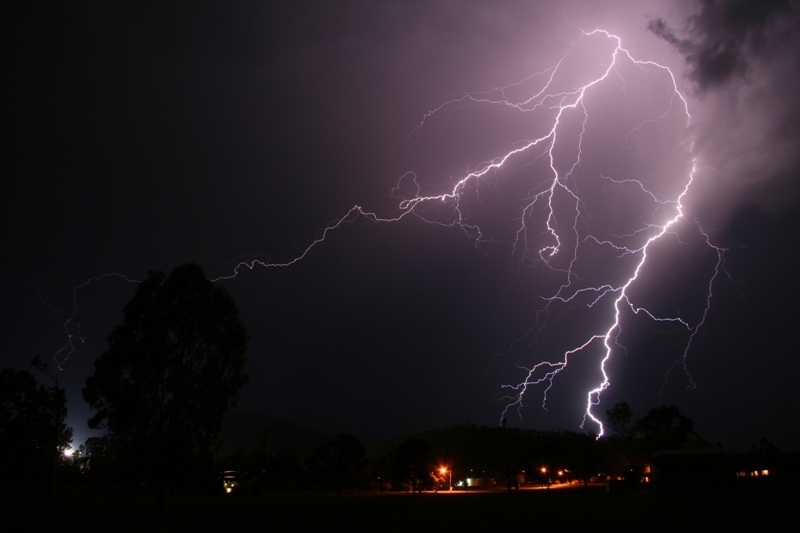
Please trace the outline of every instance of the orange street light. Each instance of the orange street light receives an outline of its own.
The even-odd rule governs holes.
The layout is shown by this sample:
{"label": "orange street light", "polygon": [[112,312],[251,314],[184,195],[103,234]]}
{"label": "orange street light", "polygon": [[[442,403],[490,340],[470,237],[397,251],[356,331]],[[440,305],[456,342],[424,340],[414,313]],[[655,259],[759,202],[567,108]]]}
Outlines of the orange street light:
{"label": "orange street light", "polygon": [[452,470],[444,466],[440,467],[440,473],[444,475],[445,473],[449,473],[449,491],[452,491]]}

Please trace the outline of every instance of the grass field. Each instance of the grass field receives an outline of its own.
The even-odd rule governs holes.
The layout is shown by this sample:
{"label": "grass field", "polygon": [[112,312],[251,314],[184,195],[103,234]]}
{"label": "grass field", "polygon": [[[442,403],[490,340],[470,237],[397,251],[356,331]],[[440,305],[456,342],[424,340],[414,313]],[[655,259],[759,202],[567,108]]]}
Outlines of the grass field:
{"label": "grass field", "polygon": [[112,490],[83,489],[62,490],[47,498],[17,494],[4,496],[4,523],[20,522],[26,530],[142,532],[271,531],[540,531],[614,530],[621,531],[668,531],[731,527],[780,528],[794,513],[800,491],[791,484],[741,487],[726,490],[652,491],[646,489],[619,493],[608,493],[601,487],[578,489],[501,491],[482,493],[348,493],[338,497],[333,493],[283,492],[241,496],[210,496],[168,495],[164,512],[159,514],[154,511],[154,498],[151,494]]}

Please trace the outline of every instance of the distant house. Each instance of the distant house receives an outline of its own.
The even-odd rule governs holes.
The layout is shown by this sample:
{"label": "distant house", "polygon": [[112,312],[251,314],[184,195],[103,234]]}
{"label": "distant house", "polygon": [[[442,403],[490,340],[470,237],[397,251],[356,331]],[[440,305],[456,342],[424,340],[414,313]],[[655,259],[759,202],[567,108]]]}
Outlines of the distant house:
{"label": "distant house", "polygon": [[780,479],[784,480],[797,479],[800,474],[800,454],[793,452],[776,452],[769,453],[752,452],[734,455],[731,461],[733,471],[737,480],[757,480]]}
{"label": "distant house", "polygon": [[774,475],[775,471],[772,460],[753,454],[743,454],[735,457],[733,461],[733,468],[736,479],[759,479],[768,478]]}
{"label": "distant house", "polygon": [[715,485],[720,486],[731,483],[735,478],[727,457],[722,451],[713,449],[705,449],[703,450],[662,450],[654,453],[651,459],[650,470],[651,481],[657,486],[665,488],[682,488],[694,486],[704,486]]}

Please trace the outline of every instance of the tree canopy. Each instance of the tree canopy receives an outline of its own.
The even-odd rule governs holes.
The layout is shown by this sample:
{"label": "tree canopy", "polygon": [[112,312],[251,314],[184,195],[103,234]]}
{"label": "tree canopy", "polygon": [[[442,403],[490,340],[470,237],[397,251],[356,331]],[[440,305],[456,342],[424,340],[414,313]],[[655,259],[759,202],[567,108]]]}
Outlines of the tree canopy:
{"label": "tree canopy", "polygon": [[414,493],[422,490],[422,486],[431,479],[431,473],[436,469],[433,461],[431,444],[426,440],[415,438],[409,438],[398,447],[395,458],[394,468],[396,480],[402,485],[406,485]]}
{"label": "tree canopy", "polygon": [[307,468],[315,486],[334,489],[341,495],[342,490],[359,488],[360,475],[364,467],[364,462],[367,452],[357,437],[347,433],[340,433],[330,441],[317,448],[307,462]]}
{"label": "tree canopy", "polygon": [[43,480],[52,470],[54,463],[71,442],[72,430],[65,422],[67,413],[66,402],[66,395],[63,389],[56,386],[48,387],[40,384],[30,372],[9,368],[0,371],[0,459],[3,471],[10,476],[23,475],[16,481],[28,479],[36,481]]}
{"label": "tree canopy", "polygon": [[633,412],[627,402],[618,402],[613,409],[606,411],[607,417],[607,422],[610,428],[619,436],[623,438],[632,438],[635,433],[636,429],[631,423],[633,416]]}
{"label": "tree canopy", "polygon": [[87,379],[82,396],[97,413],[88,421],[91,428],[105,428],[121,456],[131,460],[140,472],[141,462],[162,475],[167,466],[174,468],[209,451],[219,434],[223,414],[236,403],[241,387],[248,381],[245,367],[248,336],[234,301],[227,291],[207,280],[201,268],[193,263],[176,268],[168,277],[161,272],[151,272],[139,286],[133,298],[124,308],[124,321],[110,334],[108,350],[97,358],[93,375]]}
{"label": "tree canopy", "polygon": [[681,413],[676,406],[666,405],[652,409],[642,418],[636,422],[636,428],[643,436],[647,445],[650,450],[663,449],[679,449],[685,447],[692,439],[697,437],[694,431],[694,425],[692,420]]}

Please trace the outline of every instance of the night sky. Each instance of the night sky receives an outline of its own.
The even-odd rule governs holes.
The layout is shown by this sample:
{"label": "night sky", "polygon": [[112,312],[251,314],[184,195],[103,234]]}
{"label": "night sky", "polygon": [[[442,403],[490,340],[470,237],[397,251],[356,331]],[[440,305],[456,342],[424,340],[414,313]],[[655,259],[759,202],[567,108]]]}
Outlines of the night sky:
{"label": "night sky", "polygon": [[[783,450],[800,450],[800,359],[797,348],[800,203],[800,4],[796,2],[665,2],[299,1],[119,3],[54,6],[30,3],[4,7],[5,75],[2,218],[1,365],[25,368],[36,354],[51,362],[67,392],[76,447],[91,435],[80,390],[137,284],[147,273],[194,261],[234,295],[250,335],[247,384],[238,407],[330,432],[352,432],[367,443],[413,431],[469,422],[496,426],[505,415],[509,427],[597,432],[597,425],[584,418],[588,391],[600,384],[601,342],[569,356],[567,367],[551,381],[529,386],[517,406],[514,389],[537,363],[564,361],[564,353],[609,330],[619,290],[600,298],[604,286],[620,288],[633,274],[644,244],[683,205],[684,217],[647,251],[647,264],[629,290],[606,369],[609,385],[592,411],[599,418],[618,401],[628,401],[638,418],[659,404],[673,404],[693,419],[701,437],[744,452],[764,436]],[[555,137],[464,183],[456,199],[422,201],[403,211],[403,200],[448,194],[473,171],[549,133],[561,105],[576,103],[575,91],[611,66],[614,38],[589,32],[599,28],[619,37],[632,58],[670,68],[685,106],[665,69],[619,57],[610,75],[561,118]],[[555,246],[548,223],[559,236],[561,247],[553,257],[540,250]],[[562,184],[546,203],[554,168]],[[551,78],[550,96],[528,102]]]}

